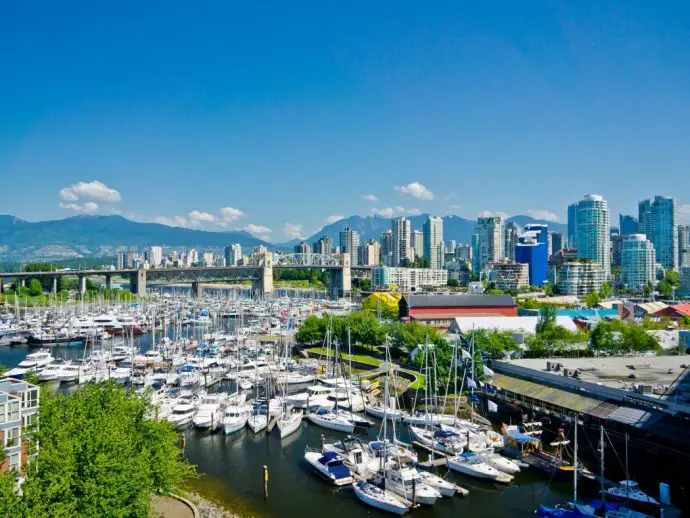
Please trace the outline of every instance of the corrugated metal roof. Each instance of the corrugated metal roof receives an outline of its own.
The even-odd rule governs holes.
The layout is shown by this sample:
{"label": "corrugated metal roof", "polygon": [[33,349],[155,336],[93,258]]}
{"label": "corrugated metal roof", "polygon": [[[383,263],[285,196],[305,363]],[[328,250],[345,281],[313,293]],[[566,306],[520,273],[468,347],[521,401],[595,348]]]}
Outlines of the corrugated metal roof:
{"label": "corrugated metal roof", "polygon": [[636,306],[643,311],[648,314],[653,314],[657,312],[667,308],[669,306],[665,303],[658,301],[654,301],[656,302],[651,302],[641,303]]}
{"label": "corrugated metal roof", "polygon": [[[519,332],[530,333],[534,334],[540,317],[535,316],[463,316],[461,317],[455,317],[454,321],[451,325],[451,330],[455,332],[468,333],[475,329],[493,329],[501,331]],[[556,324],[574,332],[577,331],[577,327],[571,317],[567,316],[556,316]]]}
{"label": "corrugated metal roof", "polygon": [[516,305],[513,299],[510,295],[446,295],[424,294],[403,295],[404,302],[411,308],[418,307],[467,307],[478,306],[489,307],[493,306],[500,307],[513,307]]}

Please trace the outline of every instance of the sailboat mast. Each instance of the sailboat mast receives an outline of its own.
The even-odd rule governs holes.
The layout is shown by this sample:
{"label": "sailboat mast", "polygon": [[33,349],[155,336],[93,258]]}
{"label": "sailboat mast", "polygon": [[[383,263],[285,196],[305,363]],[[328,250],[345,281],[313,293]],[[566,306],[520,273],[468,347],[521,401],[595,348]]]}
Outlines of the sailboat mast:
{"label": "sailboat mast", "polygon": [[604,451],[605,447],[604,438],[604,430],[603,425],[600,425],[600,459],[601,463],[600,470],[601,485],[602,493],[601,493],[603,502],[605,499],[605,492],[603,491],[605,487],[604,470]]}
{"label": "sailboat mast", "polygon": [[574,489],[573,498],[574,504],[577,504],[578,465],[578,419],[577,414],[575,414],[574,423],[575,428],[574,431],[574,478],[573,485]]}

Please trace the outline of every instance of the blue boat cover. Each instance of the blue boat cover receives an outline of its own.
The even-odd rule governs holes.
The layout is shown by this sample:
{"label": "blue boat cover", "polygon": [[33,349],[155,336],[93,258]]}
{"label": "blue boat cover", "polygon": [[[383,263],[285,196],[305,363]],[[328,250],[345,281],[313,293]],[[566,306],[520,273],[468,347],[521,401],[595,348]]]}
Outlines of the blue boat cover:
{"label": "blue boat cover", "polygon": [[434,433],[434,437],[446,438],[456,436],[458,436],[457,432],[440,430],[435,432]]}
{"label": "blue boat cover", "polygon": [[323,455],[319,460],[320,463],[325,464],[330,461],[334,460],[339,459],[339,455],[336,452],[328,451],[324,453],[323,454]]}

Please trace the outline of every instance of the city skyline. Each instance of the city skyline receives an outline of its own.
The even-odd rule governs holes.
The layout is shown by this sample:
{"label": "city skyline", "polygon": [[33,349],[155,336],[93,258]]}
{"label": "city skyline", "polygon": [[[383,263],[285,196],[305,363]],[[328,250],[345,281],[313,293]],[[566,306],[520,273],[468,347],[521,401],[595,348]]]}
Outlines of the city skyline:
{"label": "city skyline", "polygon": [[[317,3],[303,17],[278,4],[269,26],[257,7],[216,4],[212,18],[206,12],[183,10],[174,1],[163,9],[138,5],[123,2],[116,6],[86,5],[68,13],[47,3],[42,10],[18,4],[4,12],[0,43],[11,51],[0,56],[0,64],[12,79],[0,85],[3,119],[0,125],[0,167],[7,192],[18,193],[4,198],[3,212],[36,222],[79,213],[100,214],[119,213],[138,221],[157,221],[212,230],[243,229],[276,243],[310,235],[325,223],[351,214],[407,216],[421,212],[436,215],[456,214],[473,220],[483,211],[565,222],[571,191],[560,187],[574,181],[607,198],[613,221],[620,213],[635,214],[635,203],[653,193],[677,196],[679,223],[690,219],[690,192],[683,182],[688,162],[690,59],[685,17],[659,6],[631,6],[621,1],[592,11],[584,6],[505,5],[500,9],[442,4],[432,11],[422,6],[404,6],[394,11],[368,5],[365,19],[355,6],[341,7],[337,19]],[[660,178],[675,188],[659,188]]]}

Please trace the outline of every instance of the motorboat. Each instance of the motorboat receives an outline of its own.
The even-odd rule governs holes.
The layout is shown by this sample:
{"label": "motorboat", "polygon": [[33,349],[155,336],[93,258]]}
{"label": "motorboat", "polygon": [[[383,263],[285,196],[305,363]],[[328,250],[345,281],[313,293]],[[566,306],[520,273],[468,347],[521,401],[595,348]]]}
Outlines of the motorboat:
{"label": "motorboat", "polygon": [[431,413],[416,413],[406,417],[402,420],[405,424],[417,426],[439,426],[442,424],[453,425],[457,418],[455,415],[451,415]]}
{"label": "motorboat", "polygon": [[384,476],[386,489],[411,502],[427,505],[431,505],[435,504],[436,500],[441,497],[441,493],[436,489],[424,483],[416,469],[410,466],[398,464],[388,468],[386,468]]}
{"label": "motorboat", "polygon": [[399,422],[409,416],[406,412],[393,408],[382,405],[367,405],[364,409],[365,413],[370,415],[379,419],[384,419],[384,415],[387,419]]}
{"label": "motorboat", "polygon": [[423,482],[429,486],[435,488],[444,497],[453,497],[456,492],[456,485],[430,472],[422,470],[418,470],[419,476]]}
{"label": "motorboat", "polygon": [[191,398],[181,398],[172,408],[172,413],[168,416],[167,420],[177,428],[182,428],[192,422],[193,417],[198,409]]}
{"label": "motorboat", "polygon": [[660,504],[658,500],[642,491],[637,482],[630,480],[623,480],[616,486],[607,489],[603,492],[605,496],[618,501],[627,501],[638,504],[650,506],[659,506]]}
{"label": "motorboat", "polygon": [[362,441],[357,437],[349,436],[342,440],[332,443],[324,443],[322,450],[325,452],[331,451],[340,455],[347,466],[355,473],[363,475],[377,471],[380,466],[379,460],[369,444]]}
{"label": "motorboat", "polygon": [[386,512],[398,515],[402,515],[408,512],[412,505],[397,498],[394,494],[387,490],[382,489],[365,481],[353,482],[353,488],[358,499],[365,504],[380,510]]}
{"label": "motorboat", "polygon": [[487,464],[483,457],[473,452],[464,452],[456,457],[447,457],[447,466],[452,470],[475,478],[492,480],[500,482],[507,482],[511,481],[513,477],[501,472],[495,468]]}
{"label": "motorboat", "polygon": [[406,444],[396,439],[392,442],[388,440],[381,440],[371,441],[369,444],[377,459],[394,459],[400,462],[405,462],[418,463],[418,456],[411,446]]}
{"label": "motorboat", "polygon": [[47,382],[60,381],[60,379],[65,362],[58,360],[44,367],[39,374],[39,380],[42,382]]}
{"label": "motorboat", "polygon": [[354,431],[355,426],[353,421],[341,415],[337,414],[326,408],[319,408],[314,411],[307,414],[307,418],[314,424],[329,429],[342,432],[351,433]]}
{"label": "motorboat", "polygon": [[36,352],[28,354],[25,359],[20,362],[17,366],[6,373],[6,376],[13,377],[22,377],[26,372],[31,371],[39,373],[44,368],[56,360],[47,350],[41,350]]}
{"label": "motorboat", "polygon": [[475,452],[484,458],[485,462],[490,466],[500,471],[509,475],[515,475],[521,471],[520,466],[515,462],[493,451],[493,448],[482,452]]}
{"label": "motorboat", "polygon": [[247,424],[250,413],[248,407],[245,405],[232,404],[227,406],[222,421],[222,430],[225,435],[229,435],[242,429]]}
{"label": "motorboat", "polygon": [[224,403],[221,396],[217,394],[206,394],[201,400],[197,410],[193,417],[192,422],[196,429],[215,431],[219,428],[223,415]]}
{"label": "motorboat", "polygon": [[323,452],[312,450],[307,450],[304,456],[305,460],[312,466],[313,470],[323,478],[332,484],[338,486],[348,485],[353,482],[353,478],[349,468],[345,464],[342,457],[336,453],[331,451]]}
{"label": "motorboat", "polygon": [[460,454],[463,450],[463,443],[460,437],[456,432],[440,430],[431,430],[414,426],[409,426],[410,433],[415,440],[426,447],[438,452],[450,455],[455,455]]}
{"label": "motorboat", "polygon": [[329,401],[328,397],[333,394],[334,389],[320,385],[315,385],[310,387],[304,392],[297,394],[291,395],[286,398],[287,403],[297,408],[305,409],[311,406],[331,407],[333,403]]}
{"label": "motorboat", "polygon": [[75,363],[68,363],[63,364],[60,375],[60,383],[78,383],[82,365]]}

